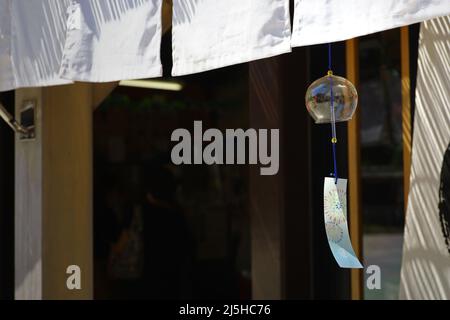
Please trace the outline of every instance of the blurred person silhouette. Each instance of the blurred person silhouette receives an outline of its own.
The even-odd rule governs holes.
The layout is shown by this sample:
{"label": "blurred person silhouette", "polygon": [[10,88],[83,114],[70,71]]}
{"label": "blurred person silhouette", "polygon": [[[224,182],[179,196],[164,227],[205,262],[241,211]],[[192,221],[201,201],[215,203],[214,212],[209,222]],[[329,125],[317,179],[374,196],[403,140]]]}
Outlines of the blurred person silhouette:
{"label": "blurred person silhouette", "polygon": [[142,280],[142,298],[151,299],[177,299],[190,298],[192,294],[192,267],[194,259],[193,241],[189,230],[187,221],[176,200],[177,182],[173,174],[166,166],[157,165],[146,168],[142,181],[143,195],[142,213],[143,229],[144,263]]}
{"label": "blurred person silhouette", "polygon": [[126,189],[123,182],[119,177],[105,173],[101,173],[96,179],[95,190],[94,213],[94,232],[95,280],[95,295],[96,299],[103,299],[118,298],[114,289],[117,285],[117,281],[123,280],[123,276],[116,271],[117,262],[112,263],[113,258],[117,261],[117,255],[115,251],[117,244],[123,236],[124,230],[128,229],[130,218],[128,212],[128,197]]}

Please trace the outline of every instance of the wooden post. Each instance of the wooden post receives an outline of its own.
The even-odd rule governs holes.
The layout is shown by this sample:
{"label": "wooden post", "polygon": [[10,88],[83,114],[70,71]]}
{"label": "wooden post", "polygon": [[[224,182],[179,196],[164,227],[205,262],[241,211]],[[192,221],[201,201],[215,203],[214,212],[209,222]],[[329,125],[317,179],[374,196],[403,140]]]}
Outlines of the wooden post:
{"label": "wooden post", "polygon": [[92,103],[93,109],[95,110],[112,91],[118,86],[119,82],[108,82],[104,83],[100,83],[90,84],[93,86]]}
{"label": "wooden post", "polygon": [[276,176],[261,176],[258,168],[254,165],[250,169],[250,202],[252,271],[253,299],[307,299],[312,297],[311,225],[309,183],[310,170],[308,153],[309,145],[308,117],[304,104],[304,95],[307,87],[306,78],[306,49],[300,49],[291,54],[253,62],[250,63],[250,127],[257,129],[280,129],[280,170]]}
{"label": "wooden post", "polygon": [[162,15],[161,13],[162,21],[162,34],[164,35],[172,26],[172,19],[173,1],[171,0],[163,0],[162,7]]}
{"label": "wooden post", "polygon": [[403,153],[403,177],[404,199],[404,211],[406,215],[407,210],[408,198],[410,186],[411,157],[412,143],[411,124],[412,126],[411,120],[410,75],[410,60],[409,56],[410,52],[409,47],[409,26],[401,27],[400,35],[401,43],[401,81],[402,103],[402,131]]}
{"label": "wooden post", "polygon": [[[93,274],[92,168],[92,122],[93,106],[100,101],[100,92],[107,94],[110,90],[103,90],[105,85],[79,84],[43,88],[21,89],[16,91],[16,117],[20,119],[20,110],[24,101],[31,99],[37,101],[36,120],[36,138],[32,140],[21,140],[16,134],[15,231],[15,299],[93,299]],[[66,272],[70,265],[79,266],[81,271],[81,290],[68,290],[66,283],[69,276]]]}
{"label": "wooden post", "polygon": [[[349,213],[350,235],[355,253],[361,260],[363,256],[362,237],[362,222],[361,199],[360,164],[360,105],[358,108],[352,120],[348,124],[348,175]],[[358,43],[357,39],[351,39],[346,41],[346,58],[347,78],[357,87],[359,82]],[[351,269],[351,299],[358,300],[363,298],[363,275],[361,269]]]}

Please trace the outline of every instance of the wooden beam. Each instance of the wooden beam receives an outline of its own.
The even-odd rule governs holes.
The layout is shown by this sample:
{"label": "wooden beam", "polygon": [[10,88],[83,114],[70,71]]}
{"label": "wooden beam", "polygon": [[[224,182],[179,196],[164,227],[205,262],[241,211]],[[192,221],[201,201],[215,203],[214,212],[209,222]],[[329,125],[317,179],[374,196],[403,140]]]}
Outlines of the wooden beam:
{"label": "wooden beam", "polygon": [[409,38],[409,27],[405,26],[400,29],[401,51],[401,82],[402,104],[402,132],[403,154],[403,177],[404,199],[404,211],[406,215],[407,210],[408,198],[410,186],[411,157],[412,143],[411,113],[410,76],[410,61]]}
{"label": "wooden beam", "polygon": [[[349,213],[350,235],[356,255],[362,260],[363,256],[362,235],[362,222],[361,199],[360,154],[360,110],[361,106],[359,106],[352,120],[348,124],[348,175]],[[347,77],[357,88],[359,82],[358,43],[358,39],[351,39],[346,41],[346,69]],[[355,300],[363,299],[363,274],[361,269],[351,269],[351,297]]]}
{"label": "wooden beam", "polygon": [[172,13],[173,1],[171,0],[163,0],[162,7],[162,34],[164,35],[172,26]]}
{"label": "wooden beam", "polygon": [[93,108],[96,109],[112,91],[118,86],[119,82],[109,82],[105,83],[96,83],[92,84],[93,86],[93,96],[92,94],[93,100]]}

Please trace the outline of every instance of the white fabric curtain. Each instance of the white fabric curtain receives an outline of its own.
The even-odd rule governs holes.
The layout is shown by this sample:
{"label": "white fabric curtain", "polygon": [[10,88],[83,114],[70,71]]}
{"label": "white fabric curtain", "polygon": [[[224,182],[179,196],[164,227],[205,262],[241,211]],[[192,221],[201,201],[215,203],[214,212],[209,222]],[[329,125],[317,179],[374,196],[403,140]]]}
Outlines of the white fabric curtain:
{"label": "white fabric curtain", "polygon": [[0,0],[0,91],[4,91],[9,90],[14,88],[15,81],[11,58],[11,37],[10,39],[11,31],[11,14],[10,1]]}
{"label": "white fabric curtain", "polygon": [[123,79],[133,79],[158,77],[162,75],[162,68],[160,60],[161,25],[161,8],[162,0],[73,0],[68,9],[68,26],[60,74],[62,78],[81,81],[98,82],[116,81]]}
{"label": "white fabric curtain", "polygon": [[281,54],[291,51],[290,40],[291,30],[289,12],[289,0],[173,0],[172,40],[173,46],[173,64],[172,75],[176,76],[204,71]]}
{"label": "white fabric curtain", "polygon": [[450,14],[450,0],[295,0],[295,7],[292,40],[292,47],[340,41],[398,27],[407,25]]}
{"label": "white fabric curtain", "polygon": [[[102,82],[130,79],[159,77],[162,73],[160,58],[162,0],[0,0],[0,91],[30,86],[47,86],[79,81]],[[285,53],[291,51],[291,47],[338,41],[450,14],[450,0],[296,0],[292,36],[289,9],[289,0],[173,0],[172,42],[173,46],[173,75],[177,76],[205,71]]]}
{"label": "white fabric curtain", "polygon": [[59,78],[58,73],[61,61],[66,31],[66,12],[69,1],[65,0],[35,0],[31,1],[17,0],[0,0],[0,91],[4,91],[22,87],[58,85],[71,82]]}

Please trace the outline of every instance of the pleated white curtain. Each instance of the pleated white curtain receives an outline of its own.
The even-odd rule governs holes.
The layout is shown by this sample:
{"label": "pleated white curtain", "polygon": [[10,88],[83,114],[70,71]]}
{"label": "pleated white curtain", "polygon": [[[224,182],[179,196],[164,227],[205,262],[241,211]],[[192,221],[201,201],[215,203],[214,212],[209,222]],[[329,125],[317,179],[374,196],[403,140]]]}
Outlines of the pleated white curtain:
{"label": "pleated white curtain", "polygon": [[[130,79],[159,77],[162,73],[160,58],[162,0],[0,0],[0,91],[30,86],[45,86],[69,83],[73,81],[103,82]],[[178,76],[205,71],[289,52],[291,47],[338,41],[450,14],[450,0],[295,0],[295,7],[292,36],[288,0],[173,0],[172,42],[173,46],[173,75]]]}

